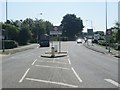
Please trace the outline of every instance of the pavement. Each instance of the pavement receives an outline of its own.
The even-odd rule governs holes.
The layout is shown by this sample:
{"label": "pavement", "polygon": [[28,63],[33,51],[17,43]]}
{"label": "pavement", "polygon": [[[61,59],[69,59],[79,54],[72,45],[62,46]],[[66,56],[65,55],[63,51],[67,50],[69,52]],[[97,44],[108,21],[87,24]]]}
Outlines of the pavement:
{"label": "pavement", "polygon": [[4,56],[12,54],[23,51],[31,49],[34,49],[36,46],[38,49],[39,45],[40,44],[32,44],[28,45],[22,46],[12,49],[5,49],[5,51],[4,53],[1,49],[0,52],[0,56]]}
{"label": "pavement", "polygon": [[109,88],[117,88],[118,86],[118,59],[115,58],[110,55],[102,54],[94,51],[87,48],[82,44],[77,44],[77,42],[61,42],[61,50],[69,52],[67,54],[67,55],[68,56],[56,58],[45,58],[40,56],[51,49],[50,48],[50,47],[37,48],[27,50],[13,54],[9,55],[9,56],[2,59],[2,87],[5,88],[54,88]]}
{"label": "pavement", "polygon": [[108,51],[108,49],[103,48],[103,47],[96,44],[93,44],[93,46],[90,42],[89,44],[85,43],[83,45],[87,48],[97,52],[105,54],[109,54],[113,56],[119,58],[120,58],[120,51],[115,50],[111,48],[110,50],[110,54]]}

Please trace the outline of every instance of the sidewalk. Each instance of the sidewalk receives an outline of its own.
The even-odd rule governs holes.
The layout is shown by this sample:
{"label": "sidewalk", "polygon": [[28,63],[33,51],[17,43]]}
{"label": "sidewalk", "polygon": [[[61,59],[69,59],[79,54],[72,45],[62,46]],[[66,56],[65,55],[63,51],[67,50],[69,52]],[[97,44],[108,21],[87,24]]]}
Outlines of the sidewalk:
{"label": "sidewalk", "polygon": [[0,57],[2,55],[3,57],[3,54],[13,54],[19,52],[31,49],[35,49],[33,48],[40,46],[37,44],[29,44],[31,45],[27,45],[16,48],[12,49],[5,49],[5,52],[3,53],[1,49],[0,51],[0,55],[1,53]]}
{"label": "sidewalk", "polygon": [[110,53],[108,51],[108,49],[106,49],[101,46],[94,44],[93,43],[93,47],[91,44],[87,45],[87,43],[82,44],[87,48],[88,48],[94,51],[99,52],[104,54],[110,54],[114,56],[120,58],[120,51],[115,50],[111,48],[111,49]]}

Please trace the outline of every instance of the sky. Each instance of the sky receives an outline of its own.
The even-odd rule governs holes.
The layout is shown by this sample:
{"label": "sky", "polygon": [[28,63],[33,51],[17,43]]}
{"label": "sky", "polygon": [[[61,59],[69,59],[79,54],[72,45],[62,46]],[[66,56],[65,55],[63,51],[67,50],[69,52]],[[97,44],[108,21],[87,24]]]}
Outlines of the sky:
{"label": "sky", "polygon": [[[94,31],[105,31],[105,22],[106,24],[105,19],[106,21],[105,14],[105,2],[40,2],[34,1],[30,2],[30,1],[28,2],[8,2],[8,19],[11,20],[18,20],[22,19],[23,20],[27,18],[29,18],[36,19],[34,18],[43,19],[49,21],[55,25],[60,25],[63,18],[66,14],[74,14],[78,17],[80,17],[83,21],[83,25],[85,26],[84,31],[86,32],[87,30],[85,29],[93,27]],[[118,21],[118,2],[107,2],[107,6],[108,16],[107,14],[108,20],[108,29],[116,24],[114,23]],[[2,2],[2,4],[0,4],[2,14],[0,14],[1,18],[0,19],[3,23],[6,19],[5,18],[6,13],[5,12],[5,2]],[[41,12],[42,14],[42,15],[40,14]]]}

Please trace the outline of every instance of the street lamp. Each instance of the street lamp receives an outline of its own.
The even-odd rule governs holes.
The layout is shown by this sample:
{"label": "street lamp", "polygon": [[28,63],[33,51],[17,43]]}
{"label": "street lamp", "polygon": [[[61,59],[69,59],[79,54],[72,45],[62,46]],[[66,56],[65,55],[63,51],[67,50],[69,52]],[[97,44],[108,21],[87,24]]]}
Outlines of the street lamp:
{"label": "street lamp", "polygon": [[[38,33],[38,27],[37,29],[37,44],[38,42],[39,37],[38,36],[39,36]],[[41,17],[43,13],[40,13]],[[41,18],[42,20],[42,17]]]}
{"label": "street lamp", "polygon": [[[106,14],[105,12],[106,16],[106,32],[107,30],[107,0],[106,1]],[[107,34],[106,36],[106,50],[107,48]]]}

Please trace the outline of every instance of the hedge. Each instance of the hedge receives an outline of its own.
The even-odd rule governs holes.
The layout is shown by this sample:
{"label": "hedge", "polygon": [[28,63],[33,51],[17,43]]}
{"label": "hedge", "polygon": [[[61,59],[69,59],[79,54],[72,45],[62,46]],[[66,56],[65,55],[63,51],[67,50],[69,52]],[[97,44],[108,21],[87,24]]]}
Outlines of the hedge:
{"label": "hedge", "polygon": [[18,45],[18,43],[13,40],[4,40],[4,47],[5,49],[9,49],[16,48]]}

